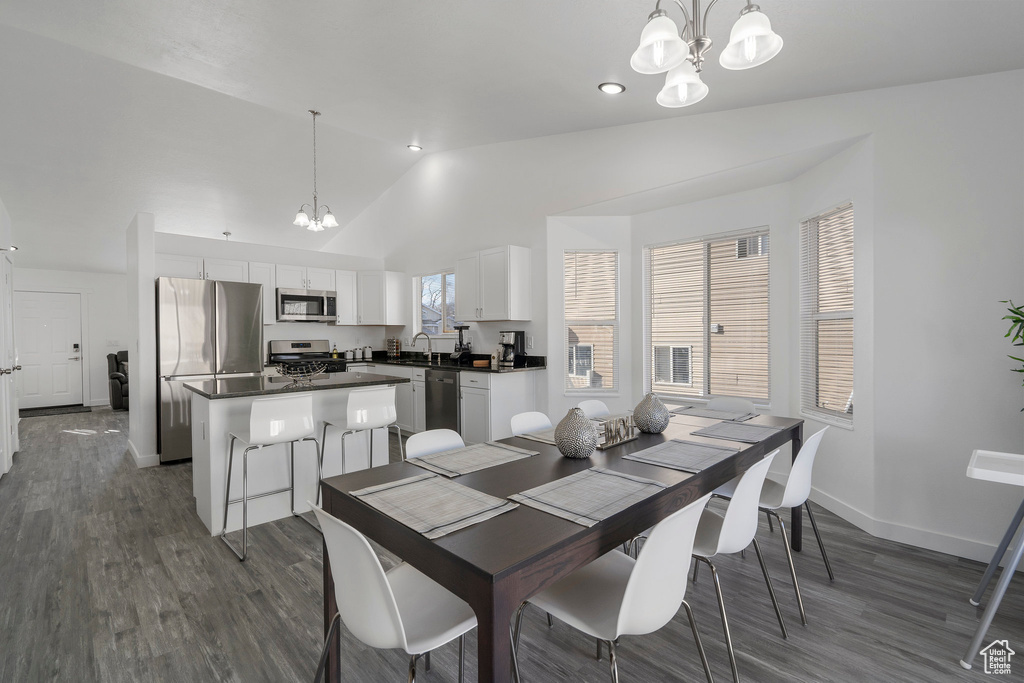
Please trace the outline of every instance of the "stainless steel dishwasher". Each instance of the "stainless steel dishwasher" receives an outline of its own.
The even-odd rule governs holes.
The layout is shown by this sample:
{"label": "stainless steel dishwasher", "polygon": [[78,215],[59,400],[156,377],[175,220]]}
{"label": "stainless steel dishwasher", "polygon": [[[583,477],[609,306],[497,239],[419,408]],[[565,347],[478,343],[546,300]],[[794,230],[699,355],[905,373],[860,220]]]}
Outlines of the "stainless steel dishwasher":
{"label": "stainless steel dishwasher", "polygon": [[425,373],[426,411],[426,429],[433,429],[447,428],[461,433],[460,426],[460,395],[459,372],[455,370],[427,369]]}

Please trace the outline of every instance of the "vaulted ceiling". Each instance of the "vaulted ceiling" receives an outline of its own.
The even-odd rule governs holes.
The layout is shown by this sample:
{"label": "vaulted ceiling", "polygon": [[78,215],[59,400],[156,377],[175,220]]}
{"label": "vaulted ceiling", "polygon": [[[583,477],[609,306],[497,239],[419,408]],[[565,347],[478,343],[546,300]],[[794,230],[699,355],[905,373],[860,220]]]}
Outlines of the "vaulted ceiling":
{"label": "vaulted ceiling", "polygon": [[[628,60],[654,2],[645,0],[518,0],[514,2],[394,0],[390,2],[230,0],[223,2],[139,0],[70,3],[65,0],[0,0],[0,195],[11,216],[21,266],[118,272],[124,269],[124,230],[135,211],[153,211],[160,231],[216,238],[230,230],[232,240],[319,250],[425,154],[466,147],[854,91],[1024,68],[1018,34],[1024,23],[1024,2],[1013,0],[846,0],[764,0],[761,6],[786,44],[774,61],[751,71],[729,72],[717,65],[717,48],[703,71],[711,94],[697,106],[676,110],[661,109],[653,100],[664,79],[633,73]],[[312,192],[310,107],[324,112],[318,122],[319,192],[343,226],[317,235],[291,226],[291,217]],[[710,13],[709,32],[718,49],[724,46],[742,0],[721,0]],[[597,92],[597,83],[611,80],[626,84],[626,93],[613,98]],[[679,21],[682,13],[665,1],[670,16]],[[425,147],[419,155],[406,149],[408,142]]]}

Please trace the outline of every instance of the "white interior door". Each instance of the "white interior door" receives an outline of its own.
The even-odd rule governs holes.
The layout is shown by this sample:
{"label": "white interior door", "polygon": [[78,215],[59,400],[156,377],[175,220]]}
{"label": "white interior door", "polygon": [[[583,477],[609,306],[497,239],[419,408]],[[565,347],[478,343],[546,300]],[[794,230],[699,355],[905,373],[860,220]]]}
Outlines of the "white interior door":
{"label": "white interior door", "polygon": [[[0,378],[0,452],[0,476],[9,471],[13,463],[13,453],[18,447],[16,430],[18,422],[17,415],[17,405],[12,374],[5,372]],[[13,336],[13,318],[12,267],[9,258],[5,255],[0,261],[0,364],[5,368],[14,368],[16,364],[16,355]]]}
{"label": "white interior door", "polygon": [[83,392],[81,329],[81,308],[80,295],[76,293],[26,292],[18,291],[14,297],[16,345],[19,350],[21,370],[16,376],[20,408],[28,408],[83,404]]}

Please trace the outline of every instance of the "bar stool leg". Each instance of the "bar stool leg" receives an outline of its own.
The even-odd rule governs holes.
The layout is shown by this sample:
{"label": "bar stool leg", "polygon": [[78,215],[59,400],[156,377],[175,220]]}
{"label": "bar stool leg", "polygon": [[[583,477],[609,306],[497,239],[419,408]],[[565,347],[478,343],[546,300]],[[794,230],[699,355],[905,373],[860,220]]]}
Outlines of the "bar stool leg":
{"label": "bar stool leg", "polygon": [[221,536],[223,538],[226,533],[230,495],[231,476],[233,469],[233,453],[236,437],[232,436],[229,447],[229,460],[226,474],[224,510],[223,521]]}
{"label": "bar stool leg", "polygon": [[[295,484],[294,449],[295,441],[291,441],[289,445],[290,464],[291,474],[290,488],[291,510],[292,515],[304,521],[319,532],[319,527],[311,520],[295,509]],[[318,504],[319,498],[320,481],[322,478],[322,470],[319,463],[321,455],[319,445],[314,437],[303,437],[299,442],[313,441],[316,449],[316,457],[315,461],[318,467],[318,476],[316,484],[318,495]]]}
{"label": "bar stool leg", "polygon": [[247,494],[247,457],[250,449],[248,448],[243,451],[243,494],[242,498],[243,512],[242,539],[242,553],[240,557],[240,561],[245,561],[247,554],[247,503],[248,499]]}
{"label": "bar stool leg", "polygon": [[[403,462],[406,459],[402,442],[402,436],[401,427],[396,423],[388,426],[389,432],[392,427],[397,431],[398,443],[400,451],[400,457]],[[370,465],[372,468],[372,433],[371,435],[370,446],[371,450],[370,457]]]}
{"label": "bar stool leg", "polygon": [[1024,537],[1018,544],[1009,563],[1006,564],[989,601],[973,638],[964,657],[960,662],[961,666],[966,669],[970,669],[985,637],[1002,599],[1014,575],[1024,553]]}
{"label": "bar stool leg", "polygon": [[[970,600],[971,605],[979,606],[983,597],[984,593],[994,574],[1013,537],[1024,519],[1024,500],[1022,502],[999,544],[990,562],[974,595]],[[1024,535],[1020,543],[1024,544]]]}

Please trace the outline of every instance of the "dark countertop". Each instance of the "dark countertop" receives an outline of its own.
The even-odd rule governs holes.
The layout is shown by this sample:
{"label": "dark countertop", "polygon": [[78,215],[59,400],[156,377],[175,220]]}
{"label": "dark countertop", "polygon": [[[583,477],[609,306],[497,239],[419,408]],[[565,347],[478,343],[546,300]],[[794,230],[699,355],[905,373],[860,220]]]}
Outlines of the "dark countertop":
{"label": "dark countertop", "polygon": [[252,397],[312,391],[353,388],[411,382],[406,378],[355,372],[332,373],[329,379],[314,379],[311,385],[295,385],[289,378],[257,376],[190,382],[183,383],[185,387],[197,394],[211,400],[229,398]]}
{"label": "dark countertop", "polygon": [[495,370],[488,367],[480,368],[465,364],[452,363],[445,358],[439,362],[435,360],[433,364],[428,364],[425,357],[421,358],[414,357],[397,359],[382,357],[377,357],[376,352],[374,358],[370,360],[360,360],[346,361],[348,363],[371,363],[377,365],[391,365],[429,368],[498,374],[505,374],[511,372],[520,372],[546,369],[544,357],[534,356],[527,357],[534,361],[542,364],[520,368]]}

